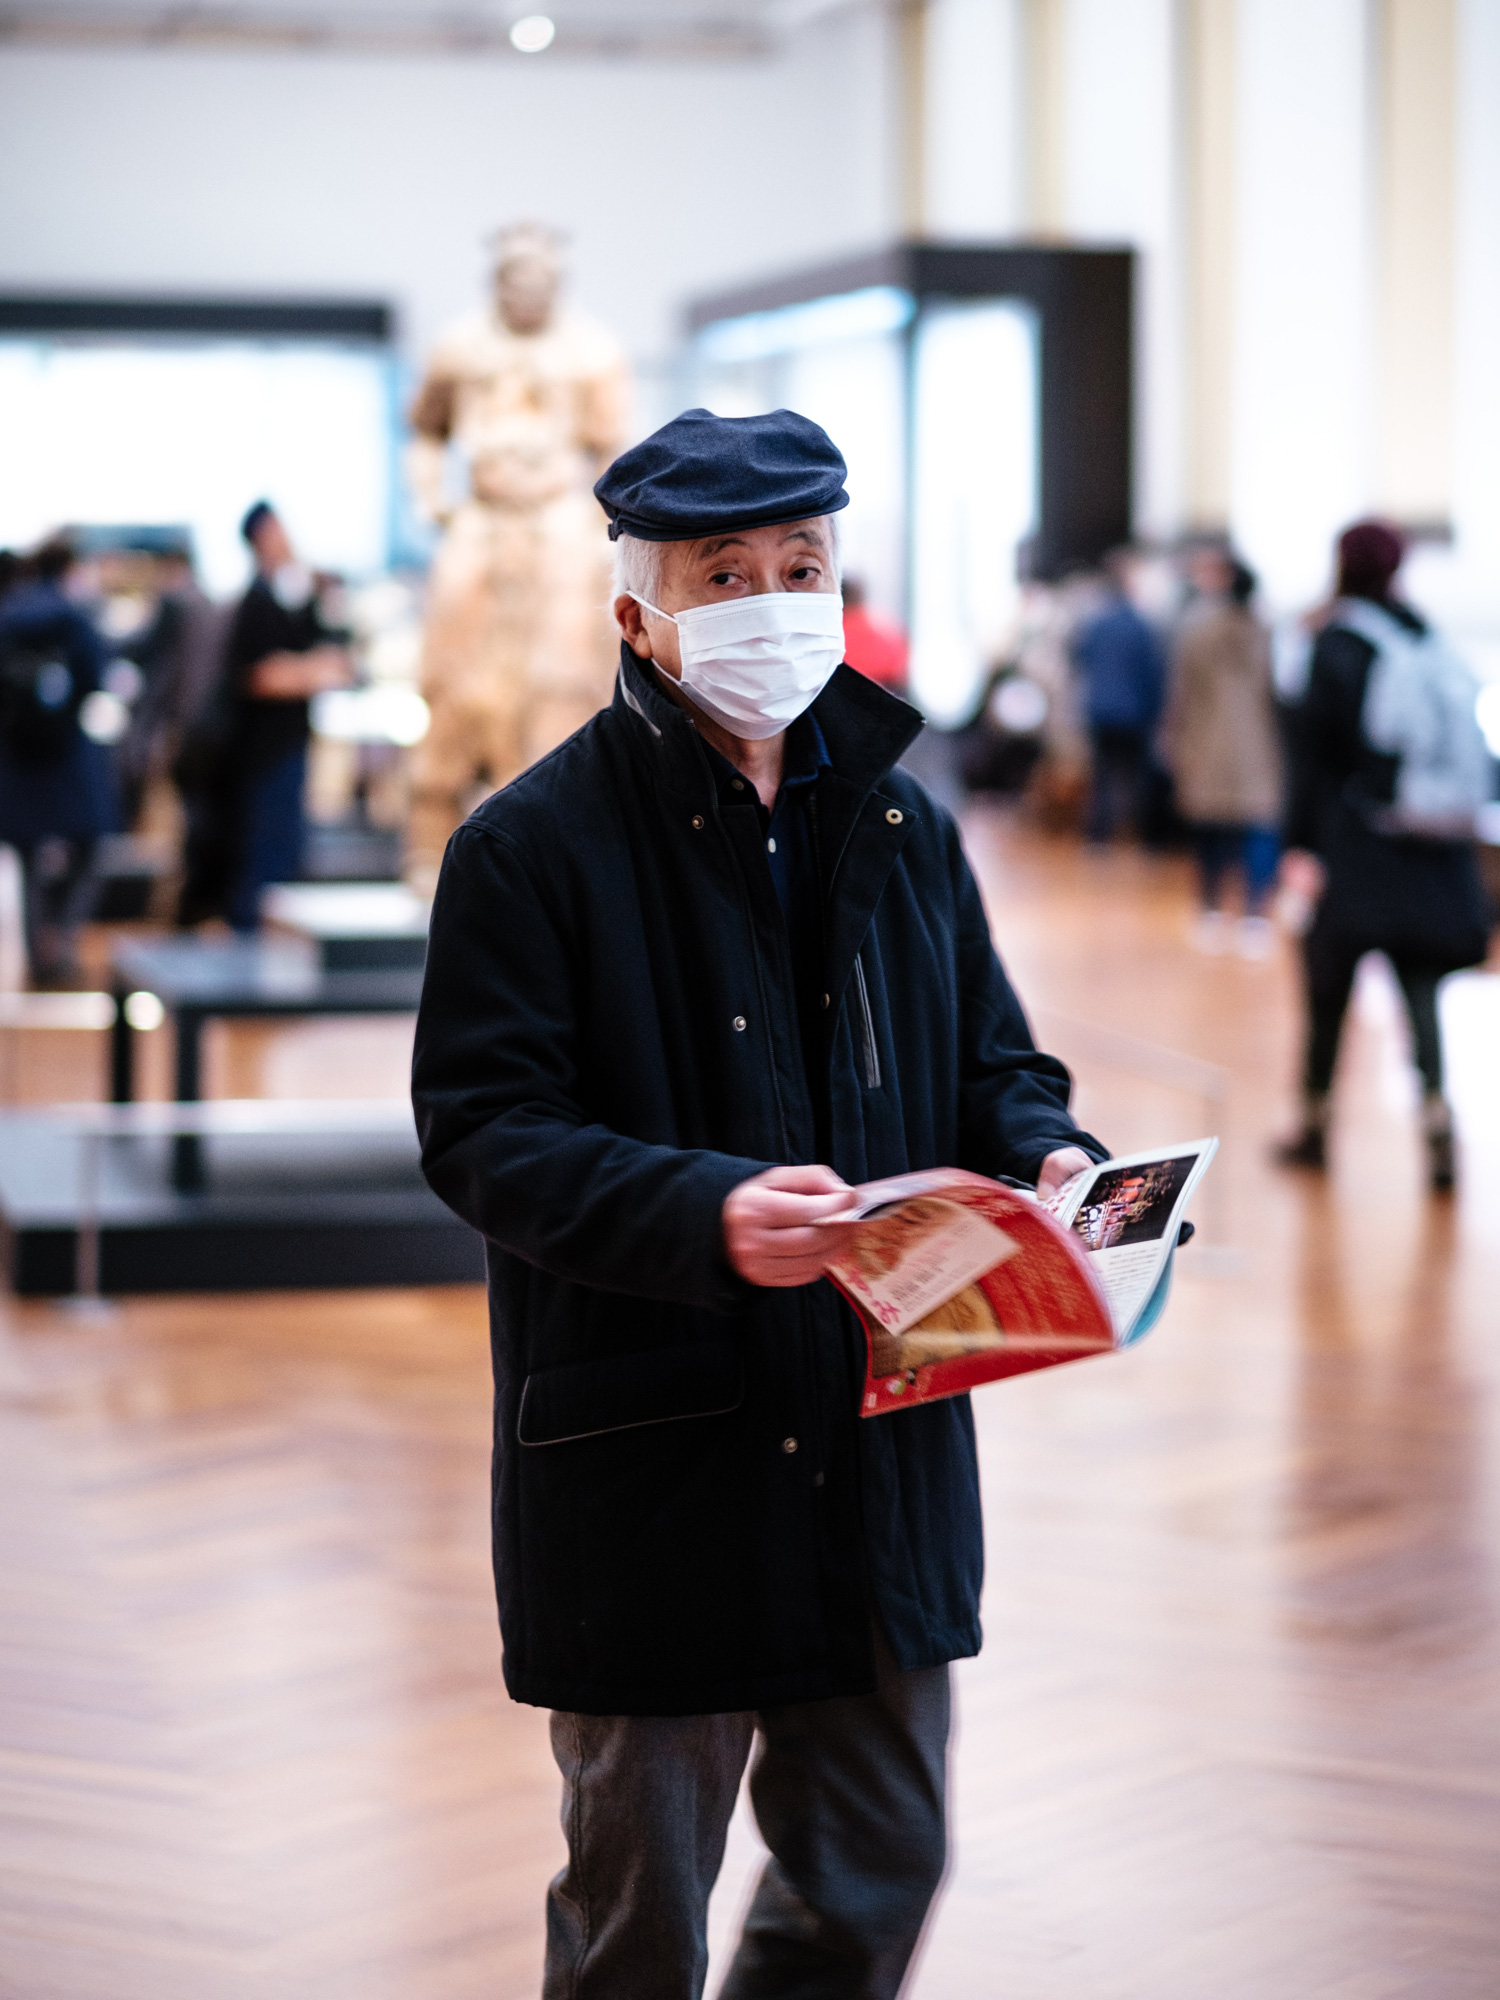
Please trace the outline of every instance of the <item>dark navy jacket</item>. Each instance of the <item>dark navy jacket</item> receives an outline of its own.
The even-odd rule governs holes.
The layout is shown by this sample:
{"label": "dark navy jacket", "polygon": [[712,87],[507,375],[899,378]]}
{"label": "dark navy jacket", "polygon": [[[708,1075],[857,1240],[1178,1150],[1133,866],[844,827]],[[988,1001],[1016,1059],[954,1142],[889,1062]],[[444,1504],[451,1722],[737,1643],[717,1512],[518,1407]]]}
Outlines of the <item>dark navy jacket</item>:
{"label": "dark navy jacket", "polygon": [[613,706],[472,815],[451,841],[437,892],[414,1060],[414,1098],[429,1183],[487,1238],[495,1385],[494,1548],[507,1686],[518,1700],[591,1713],[735,1711],[870,1689],[874,1682],[872,1619],[878,1614],[902,1667],[934,1664],[978,1650],[982,1541],[976,1458],[967,1398],[861,1421],[862,1338],[831,1285],[760,1291],[736,1277],[722,1251],[721,1206],[734,1185],[774,1163],[827,1162],[852,1182],[938,1164],[1033,1178],[1048,1152],[1086,1139],[1068,1116],[1068,1072],[1036,1048],[992,948],[983,908],[951,818],[894,762],[921,727],[913,709],[843,667],[814,706],[832,766],[816,779],[827,1025],[812,1076],[802,1055],[787,939],[751,789],[716,779],[693,725],[625,650]]}
{"label": "dark navy jacket", "polygon": [[[118,804],[110,752],[88,738],[75,723],[57,757],[38,758],[21,754],[0,735],[0,840],[25,848],[53,837],[84,840],[115,830],[118,823]],[[55,583],[48,581],[23,585],[11,592],[0,606],[0,646],[12,637],[29,642],[44,640],[57,645],[73,676],[75,699],[96,689],[106,662],[105,646],[92,624]]]}
{"label": "dark navy jacket", "polygon": [[1085,707],[1089,726],[1148,732],[1155,727],[1163,709],[1165,689],[1165,661],[1161,641],[1147,620],[1124,597],[1119,597],[1080,629],[1073,641],[1073,658],[1085,684]]}

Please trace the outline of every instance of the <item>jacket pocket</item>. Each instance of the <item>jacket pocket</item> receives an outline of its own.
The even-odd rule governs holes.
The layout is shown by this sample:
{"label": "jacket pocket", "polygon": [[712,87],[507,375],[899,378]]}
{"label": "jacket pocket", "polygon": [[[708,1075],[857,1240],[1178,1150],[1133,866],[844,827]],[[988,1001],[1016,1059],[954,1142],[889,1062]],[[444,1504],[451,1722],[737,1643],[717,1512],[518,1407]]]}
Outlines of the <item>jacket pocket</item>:
{"label": "jacket pocket", "polygon": [[872,1012],[869,999],[867,983],[861,955],[856,953],[853,968],[856,1000],[862,1044],[864,1085],[869,1090],[881,1088],[881,1073]]}
{"label": "jacket pocket", "polygon": [[739,1341],[732,1339],[686,1342],[679,1346],[532,1371],[524,1383],[517,1420],[517,1438],[522,1446],[540,1446],[575,1440],[633,1427],[727,1413],[740,1405],[744,1395],[744,1363]]}

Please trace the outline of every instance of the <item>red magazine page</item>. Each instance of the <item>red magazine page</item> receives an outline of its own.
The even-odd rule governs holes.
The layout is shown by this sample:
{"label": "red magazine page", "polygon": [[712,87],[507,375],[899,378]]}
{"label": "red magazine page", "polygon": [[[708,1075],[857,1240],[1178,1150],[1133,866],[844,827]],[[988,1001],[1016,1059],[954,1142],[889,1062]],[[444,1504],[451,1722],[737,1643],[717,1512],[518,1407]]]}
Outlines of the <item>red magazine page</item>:
{"label": "red magazine page", "polygon": [[965,1392],[988,1381],[1111,1350],[1116,1343],[1110,1316],[1079,1239],[1029,1196],[962,1170],[940,1170],[862,1187],[862,1214],[846,1251],[830,1266],[828,1274],[850,1300],[865,1327],[869,1352],[861,1413],[868,1417]]}

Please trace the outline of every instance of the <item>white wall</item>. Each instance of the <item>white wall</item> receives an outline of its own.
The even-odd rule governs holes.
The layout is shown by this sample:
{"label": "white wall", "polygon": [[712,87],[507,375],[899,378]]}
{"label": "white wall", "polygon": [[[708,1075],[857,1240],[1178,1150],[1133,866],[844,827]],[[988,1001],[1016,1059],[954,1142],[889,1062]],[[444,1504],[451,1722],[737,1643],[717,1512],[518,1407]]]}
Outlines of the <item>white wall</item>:
{"label": "white wall", "polygon": [[[0,48],[0,287],[364,294],[393,300],[413,359],[479,293],[484,232],[505,219],[537,215],[574,233],[577,301],[613,323],[646,373],[640,418],[656,422],[672,392],[662,375],[682,300],[697,292],[866,246],[896,231],[897,96],[887,23],[874,8],[835,14],[774,61],[722,64]],[[1367,0],[1238,0],[1232,524],[1278,605],[1306,604],[1325,586],[1331,534],[1374,501],[1372,205],[1376,188]],[[1169,533],[1181,522],[1183,393],[1182,196],[1173,0],[1066,0],[1061,187],[1071,236],[1134,242],[1141,250],[1137,517],[1145,533]],[[1443,619],[1500,643],[1500,0],[1459,0],[1454,551],[1416,559],[1412,587]],[[1024,213],[1021,0],[935,0],[928,45],[926,161],[930,229],[945,236],[1008,234]]]}
{"label": "white wall", "polygon": [[931,0],[925,42],[923,129],[923,212],[926,232],[944,240],[994,241],[1022,233],[1025,226],[1024,40],[1020,0]]}
{"label": "white wall", "polygon": [[1180,268],[1182,205],[1179,197],[1173,0],[1070,0],[1066,14],[1063,128],[1063,212],[1070,237],[1082,242],[1128,243],[1137,247],[1135,508],[1138,533],[1149,536],[1173,532],[1179,521],[1183,498],[1182,403],[1184,355]]}
{"label": "white wall", "polygon": [[39,288],[358,294],[396,302],[409,352],[419,356],[445,321],[474,303],[484,266],[480,238],[502,221],[535,216],[573,233],[577,303],[611,322],[638,360],[657,361],[672,348],[680,303],[693,293],[868,245],[890,231],[893,189],[887,151],[885,27],[857,10],[806,31],[779,59],[736,63],[593,62],[589,60],[17,48],[0,52],[0,286]]}
{"label": "white wall", "polygon": [[1277,602],[1308,602],[1327,585],[1332,534],[1371,504],[1373,468],[1372,376],[1375,299],[1371,264],[1372,132],[1365,0],[1250,0],[1239,9],[1236,124],[1237,184],[1232,526]]}
{"label": "white wall", "polygon": [[1413,590],[1463,637],[1471,657],[1490,677],[1500,679],[1500,4],[1495,0],[1460,0],[1458,15],[1458,79],[1455,240],[1454,471],[1453,506],[1455,541],[1452,551],[1423,553],[1412,565]]}
{"label": "white wall", "polygon": [[[1170,533],[1177,525],[1182,505],[1182,332],[1174,22],[1174,0],[1066,0],[1061,85],[1061,225],[1069,241],[1137,247],[1136,380],[1137,406],[1136,515],[1142,534]],[[923,208],[927,232],[940,238],[993,240],[1026,235],[1033,229],[1041,163],[1026,154],[1045,145],[1039,109],[1026,96],[1042,84],[1029,70],[1022,0],[929,0],[925,49],[923,144]]]}

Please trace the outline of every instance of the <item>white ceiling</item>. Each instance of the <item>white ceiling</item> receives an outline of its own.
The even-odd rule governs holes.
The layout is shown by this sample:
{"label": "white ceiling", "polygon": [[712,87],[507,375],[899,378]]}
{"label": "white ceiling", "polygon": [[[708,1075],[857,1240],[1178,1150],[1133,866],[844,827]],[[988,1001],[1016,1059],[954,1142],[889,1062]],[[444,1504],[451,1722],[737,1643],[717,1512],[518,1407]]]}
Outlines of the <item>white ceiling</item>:
{"label": "white ceiling", "polygon": [[[770,54],[828,15],[888,4],[886,0],[363,0],[361,0],[0,0],[0,40],[127,45],[151,44],[468,51],[499,54],[516,61],[552,62],[573,57],[753,58]],[[556,24],[556,40],[542,56],[520,56],[509,47],[509,27],[521,15],[544,11]]]}

